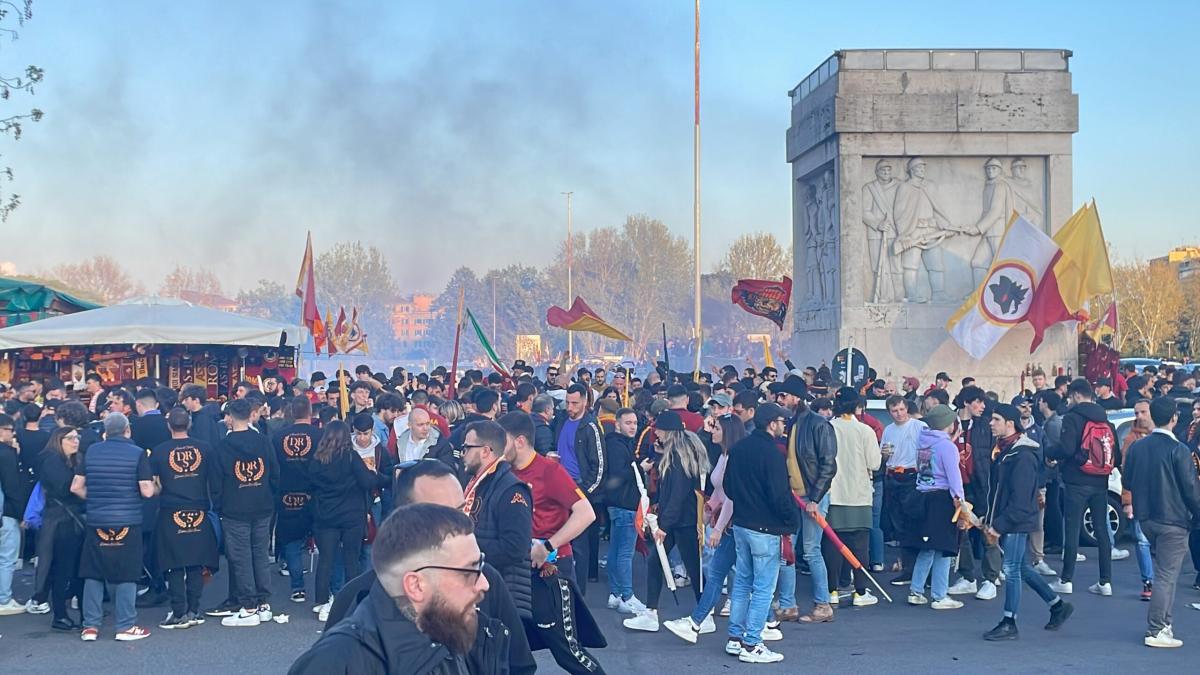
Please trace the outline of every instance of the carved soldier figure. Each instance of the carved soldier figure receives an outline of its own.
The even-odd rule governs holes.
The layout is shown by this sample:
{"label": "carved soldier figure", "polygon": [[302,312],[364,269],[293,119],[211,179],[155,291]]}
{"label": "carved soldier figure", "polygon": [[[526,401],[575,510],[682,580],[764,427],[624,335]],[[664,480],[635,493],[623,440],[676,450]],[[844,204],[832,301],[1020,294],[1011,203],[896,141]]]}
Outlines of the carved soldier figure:
{"label": "carved soldier figure", "polygon": [[810,306],[817,306],[824,297],[824,292],[820,272],[819,259],[823,234],[820,229],[819,214],[820,208],[818,204],[816,184],[806,184],[805,213],[805,229],[804,233],[805,253],[805,271],[809,298],[806,304]]}
{"label": "carved soldier figure", "polygon": [[1011,169],[1011,177],[1009,181],[1015,192],[1018,204],[1017,210],[1019,214],[1031,223],[1040,226],[1042,222],[1042,211],[1040,207],[1042,200],[1038,189],[1027,175],[1028,167],[1024,159],[1019,157],[1013,159],[1010,165]]}
{"label": "carved soldier figure", "polygon": [[836,277],[838,269],[837,246],[839,236],[837,207],[838,209],[837,196],[834,184],[834,175],[832,170],[826,170],[822,176],[822,185],[819,193],[820,215],[822,222],[821,270],[824,293],[823,298],[827,303],[835,299],[837,286]]}
{"label": "carved soldier figure", "polygon": [[[897,187],[901,183],[894,178],[892,165],[886,159],[879,159],[875,166],[876,179],[865,184],[862,190],[863,222],[866,227],[870,270],[873,280],[871,299],[875,302],[893,302],[902,282],[898,269],[887,245],[888,240],[894,240],[896,236],[896,227],[893,215],[893,209]],[[885,274],[891,277],[890,290],[887,286]]]}
{"label": "carved soldier figure", "polygon": [[1018,211],[1018,200],[1017,193],[1003,175],[1001,162],[995,158],[989,158],[984,165],[986,180],[982,197],[983,207],[981,216],[975,225],[972,233],[981,236],[971,260],[976,288],[983,283],[1008,222],[1014,212]]}
{"label": "carved soldier figure", "polygon": [[933,302],[944,302],[948,300],[945,291],[943,254],[940,245],[943,240],[958,230],[952,226],[944,210],[939,207],[933,191],[934,184],[926,179],[926,163],[921,157],[913,157],[907,161],[908,180],[897,186],[893,214],[897,230],[897,236],[891,251],[901,256],[905,302],[928,302],[918,299],[919,271],[923,262],[927,273]]}

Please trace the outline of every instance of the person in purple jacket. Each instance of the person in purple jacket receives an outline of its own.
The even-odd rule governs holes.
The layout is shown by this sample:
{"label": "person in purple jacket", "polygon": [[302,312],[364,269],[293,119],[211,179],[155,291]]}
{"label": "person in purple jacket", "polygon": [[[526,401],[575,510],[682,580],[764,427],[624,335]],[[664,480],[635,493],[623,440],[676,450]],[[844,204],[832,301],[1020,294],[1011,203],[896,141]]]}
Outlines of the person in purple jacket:
{"label": "person in purple jacket", "polygon": [[913,605],[929,604],[930,600],[924,595],[925,583],[932,573],[931,584],[932,608],[941,610],[962,608],[963,604],[947,594],[950,566],[959,549],[959,530],[953,518],[964,497],[958,450],[948,435],[955,423],[956,413],[943,403],[934,407],[922,418],[928,428],[921,430],[918,438],[916,490],[921,499],[917,502],[924,512],[911,520],[922,525],[908,533],[908,542],[901,541],[901,546],[911,546],[919,551],[915,561],[908,602]]}

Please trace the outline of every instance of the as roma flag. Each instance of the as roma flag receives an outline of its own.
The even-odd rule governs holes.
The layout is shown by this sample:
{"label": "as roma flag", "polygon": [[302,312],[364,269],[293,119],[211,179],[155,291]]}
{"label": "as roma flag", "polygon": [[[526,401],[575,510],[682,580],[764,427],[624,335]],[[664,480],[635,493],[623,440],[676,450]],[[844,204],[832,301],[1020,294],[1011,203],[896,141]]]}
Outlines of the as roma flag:
{"label": "as roma flag", "polygon": [[631,338],[605,321],[580,298],[576,297],[569,311],[556,306],[548,308],[546,320],[549,325],[567,330],[581,332],[590,332],[621,341],[631,341]]}
{"label": "as roma flag", "polygon": [[784,321],[790,302],[792,287],[792,280],[786,276],[780,281],[745,279],[739,280],[732,290],[732,302],[751,314],[769,319],[782,330]]}

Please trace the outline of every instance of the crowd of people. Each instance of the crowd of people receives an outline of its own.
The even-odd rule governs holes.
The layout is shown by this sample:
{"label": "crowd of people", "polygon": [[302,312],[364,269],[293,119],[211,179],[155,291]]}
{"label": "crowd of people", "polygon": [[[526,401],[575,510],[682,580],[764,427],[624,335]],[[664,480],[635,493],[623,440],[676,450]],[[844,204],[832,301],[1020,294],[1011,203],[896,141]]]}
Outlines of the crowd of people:
{"label": "crowd of people", "polygon": [[[196,384],[174,391],[149,378],[106,390],[93,373],[79,392],[56,380],[18,382],[5,389],[0,425],[0,614],[49,614],[51,628],[98,640],[111,599],[115,640],[148,638],[137,609],[168,605],[158,628],[178,631],[212,620],[236,629],[273,620],[272,564],[289,577],[291,602],[310,605],[325,634],[291,666],[294,673],[393,672],[452,674],[534,671],[532,652],[545,649],[567,673],[604,672],[595,652],[607,643],[583,596],[605,570],[608,609],[623,614],[627,631],[668,632],[694,645],[728,616],[725,651],[745,664],[783,661],[767,644],[783,639],[780,622],[827,623],[844,606],[876,605],[876,582],[907,589],[907,604],[954,611],[968,594],[983,602],[1003,597],[1000,621],[983,639],[1015,640],[1023,585],[1047,604],[1049,631],[1068,622],[1085,512],[1093,514],[1099,579],[1088,592],[1113,596],[1112,560],[1128,557],[1105,522],[1110,477],[1119,471],[1148,613],[1146,646],[1178,647],[1170,616],[1184,555],[1200,570],[1200,406],[1195,369],[1153,367],[1095,381],[1033,372],[1031,388],[1005,402],[967,377],[958,386],[943,372],[922,392],[915,378],[847,387],[824,368],[721,369],[712,373],[675,373],[661,364],[637,376],[630,370],[534,368],[518,361],[507,375],[479,371],[375,374],[366,365],[330,381],[321,373],[287,383],[269,371],[226,401],[211,401]],[[662,588],[690,588],[697,605],[687,617],[659,617]],[[223,559],[229,571],[227,599],[214,607],[200,608],[201,590]],[[21,603],[12,594],[17,561],[37,559],[32,596]],[[1119,435],[1107,411],[1133,408],[1133,428]],[[638,554],[647,561],[644,593],[635,593],[633,567]],[[797,600],[797,575],[811,575],[811,605]],[[315,580],[306,581],[306,556],[316,553]]]}

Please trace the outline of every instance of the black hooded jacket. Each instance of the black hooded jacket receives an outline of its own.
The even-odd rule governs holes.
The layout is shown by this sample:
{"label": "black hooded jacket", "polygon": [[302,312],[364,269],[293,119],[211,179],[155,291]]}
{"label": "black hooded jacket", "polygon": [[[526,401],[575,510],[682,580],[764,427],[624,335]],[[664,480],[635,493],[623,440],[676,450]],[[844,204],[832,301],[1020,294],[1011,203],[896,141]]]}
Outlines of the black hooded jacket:
{"label": "black hooded jacket", "polygon": [[275,495],[279,486],[279,467],[276,456],[267,439],[255,430],[233,431],[223,437],[217,446],[216,457],[218,477],[214,484],[213,499],[217,511],[224,517],[247,521],[271,516],[275,510]]}
{"label": "black hooded jacket", "polygon": [[[1062,478],[1065,484],[1102,488],[1106,488],[1108,484],[1108,476],[1084,474],[1081,470],[1082,463],[1078,456],[1084,428],[1088,421],[1107,423],[1112,431],[1114,439],[1118,438],[1116,431],[1108,421],[1106,411],[1095,402],[1085,401],[1072,406],[1063,414],[1062,431],[1056,457],[1051,457],[1059,460]],[[1114,467],[1122,464],[1119,444],[1114,444],[1113,451]]]}

